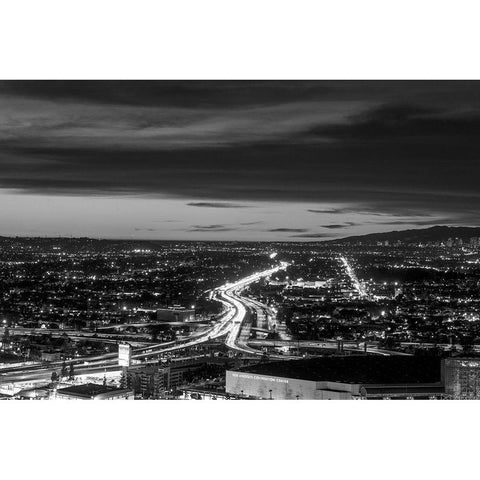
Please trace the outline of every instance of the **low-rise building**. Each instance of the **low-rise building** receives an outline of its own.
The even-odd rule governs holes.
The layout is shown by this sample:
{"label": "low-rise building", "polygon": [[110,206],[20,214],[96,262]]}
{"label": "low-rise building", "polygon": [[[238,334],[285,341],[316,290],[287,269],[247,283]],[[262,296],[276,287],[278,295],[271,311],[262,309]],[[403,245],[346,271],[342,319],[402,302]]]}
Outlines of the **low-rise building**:
{"label": "low-rise building", "polygon": [[195,310],[182,307],[178,306],[173,307],[157,309],[157,320],[161,321],[170,322],[188,322],[195,321]]}
{"label": "low-rise building", "polygon": [[353,355],[342,357],[323,357],[310,359],[263,363],[234,370],[226,370],[226,392],[233,395],[262,399],[387,399],[443,398],[444,394],[443,372],[440,358],[434,357],[393,356],[388,357],[369,355]]}
{"label": "low-rise building", "polygon": [[112,386],[100,385],[92,383],[88,383],[86,384],[76,385],[64,388],[58,389],[56,393],[56,399],[67,400],[134,400],[134,390],[117,388]]}

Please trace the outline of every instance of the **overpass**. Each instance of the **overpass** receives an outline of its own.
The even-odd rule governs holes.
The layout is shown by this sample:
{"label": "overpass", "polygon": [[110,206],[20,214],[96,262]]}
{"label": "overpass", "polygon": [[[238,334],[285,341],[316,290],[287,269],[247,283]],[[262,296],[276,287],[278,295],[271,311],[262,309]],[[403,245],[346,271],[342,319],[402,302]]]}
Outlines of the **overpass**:
{"label": "overpass", "polygon": [[[230,336],[230,332],[238,331],[245,316],[246,311],[244,306],[236,300],[232,302],[232,292],[243,289],[248,285],[274,273],[285,267],[285,264],[260,272],[255,273],[236,282],[227,284],[214,290],[215,297],[225,306],[225,312],[214,325],[201,331],[191,334],[187,339],[157,344],[153,344],[134,349],[132,358],[136,360],[147,360],[168,353],[195,346],[223,336],[227,338],[236,338],[237,334]],[[49,380],[52,372],[61,368],[63,361],[46,364],[40,363],[26,367],[22,366],[0,368],[0,384],[26,382],[34,383]],[[67,362],[73,364],[77,375],[101,373],[105,371],[119,371],[117,352],[108,354],[72,359]]]}

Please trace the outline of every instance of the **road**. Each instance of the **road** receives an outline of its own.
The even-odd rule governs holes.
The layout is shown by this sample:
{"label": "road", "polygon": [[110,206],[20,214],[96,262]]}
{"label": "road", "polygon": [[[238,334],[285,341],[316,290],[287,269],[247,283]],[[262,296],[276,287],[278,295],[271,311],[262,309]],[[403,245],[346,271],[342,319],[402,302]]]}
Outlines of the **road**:
{"label": "road", "polygon": [[[133,351],[132,358],[136,360],[146,360],[153,357],[157,357],[163,354],[195,346],[226,335],[226,343],[234,344],[240,330],[242,322],[246,315],[246,309],[242,302],[236,299],[235,291],[242,290],[248,285],[273,274],[288,265],[282,262],[279,266],[260,272],[255,273],[236,282],[227,284],[218,288],[214,292],[215,297],[225,306],[225,312],[214,325],[202,331],[190,335],[188,339],[146,346]],[[0,369],[0,384],[27,382],[31,383],[48,381],[53,371],[60,371],[63,361],[57,361],[47,365],[40,363],[35,365],[10,367],[6,366]],[[106,354],[69,360],[67,363],[74,365],[76,375],[84,375],[119,370],[117,353]],[[258,351],[251,349],[249,353]]]}
{"label": "road", "polygon": [[346,258],[344,257],[340,257],[340,260],[345,267],[347,275],[348,275],[351,281],[354,288],[362,298],[367,296],[367,294],[366,290],[364,286],[358,279],[353,269]]}
{"label": "road", "polygon": [[[143,361],[168,353],[199,345],[216,338],[225,337],[225,343],[230,349],[245,354],[257,356],[263,356],[262,346],[299,346],[315,348],[336,348],[336,339],[323,342],[298,342],[286,340],[259,340],[247,341],[241,338],[241,333],[250,311],[268,308],[260,302],[241,296],[241,292],[249,285],[286,268],[289,265],[283,262],[278,266],[246,277],[236,282],[227,284],[214,290],[214,298],[223,304],[225,308],[224,312],[213,326],[201,331],[192,333],[187,339],[145,346],[133,350],[132,359]],[[0,384],[25,383],[45,382],[50,380],[53,371],[61,371],[63,360],[47,364],[41,363],[26,366],[0,367]],[[106,354],[69,360],[74,366],[76,375],[100,374],[106,372],[119,370],[117,353]],[[366,352],[382,355],[389,355],[398,353],[380,349],[375,346],[369,346]],[[345,342],[343,347],[347,350],[362,350],[358,346]],[[347,270],[353,281],[360,285],[347,261]],[[285,355],[272,354],[268,357],[281,359],[296,358]]]}
{"label": "road", "polygon": [[[249,340],[249,346],[267,347],[312,348],[333,350],[337,349],[338,341],[334,339],[329,339],[320,341],[302,340],[298,341],[290,340]],[[343,341],[343,350],[357,353],[362,352],[385,356],[399,355],[397,356],[410,356],[410,354],[380,348],[373,344],[367,346],[366,351],[363,343]]]}
{"label": "road", "polygon": [[[103,333],[99,333],[91,331],[67,330],[55,329],[33,328],[14,327],[10,327],[8,330],[10,335],[31,336],[49,335],[53,338],[69,338],[76,341],[85,340],[93,342],[112,343],[116,344],[120,341],[127,341],[133,346],[138,346],[140,347],[151,343],[146,334],[133,334]],[[0,336],[2,336],[4,332],[5,328],[0,328]]]}
{"label": "road", "polygon": [[[264,352],[260,349],[256,349],[248,345],[245,337],[242,333],[248,310],[255,311],[264,310],[269,308],[257,301],[241,296],[241,293],[248,284],[242,284],[223,290],[223,300],[230,304],[236,313],[232,321],[232,326],[229,331],[225,342],[228,347],[233,350],[241,353],[258,356],[263,356]],[[271,354],[269,358],[279,359],[298,358],[285,355]],[[279,268],[271,273],[287,267],[288,263],[283,263]]]}

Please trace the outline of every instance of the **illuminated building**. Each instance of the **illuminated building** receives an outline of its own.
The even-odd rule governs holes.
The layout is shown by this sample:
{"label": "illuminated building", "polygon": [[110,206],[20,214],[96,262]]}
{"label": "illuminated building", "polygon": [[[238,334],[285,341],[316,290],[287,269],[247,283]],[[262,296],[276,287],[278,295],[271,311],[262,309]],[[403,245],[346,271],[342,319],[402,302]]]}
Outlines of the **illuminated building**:
{"label": "illuminated building", "polygon": [[442,398],[444,394],[441,363],[440,359],[431,357],[395,356],[385,357],[371,356],[322,357],[305,360],[297,360],[267,363],[263,363],[226,372],[226,392],[233,395],[262,399],[417,399]]}
{"label": "illuminated building", "polygon": [[168,389],[169,384],[170,368],[157,365],[144,366],[140,365],[128,369],[127,374],[127,386],[134,391],[135,394],[140,394],[145,398],[159,398],[166,389]]}
{"label": "illuminated building", "polygon": [[120,343],[118,346],[118,365],[124,367],[129,367],[131,364],[132,348],[130,344],[126,343]]}
{"label": "illuminated building", "polygon": [[188,309],[181,307],[176,306],[174,307],[166,308],[157,310],[157,318],[159,321],[174,322],[188,322],[195,321],[195,309]]}
{"label": "illuminated building", "polygon": [[445,360],[445,392],[450,398],[459,399],[480,399],[480,358],[459,358],[449,358]]}

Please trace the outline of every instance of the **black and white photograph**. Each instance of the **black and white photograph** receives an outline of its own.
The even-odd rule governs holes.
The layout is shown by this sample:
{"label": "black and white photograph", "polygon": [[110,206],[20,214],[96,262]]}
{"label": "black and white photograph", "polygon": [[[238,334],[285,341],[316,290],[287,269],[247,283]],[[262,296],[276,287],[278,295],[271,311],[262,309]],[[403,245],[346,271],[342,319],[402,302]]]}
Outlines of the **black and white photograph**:
{"label": "black and white photograph", "polygon": [[1,113],[1,341],[0,394],[7,399],[229,400],[480,399],[480,162],[480,81],[5,81],[0,85]]}
{"label": "black and white photograph", "polygon": [[473,476],[480,393],[480,70],[477,58],[479,9],[471,2],[420,2],[247,0],[243,2],[123,0],[70,4],[56,0],[0,4],[0,333],[1,477],[126,479],[171,478],[203,480],[218,477],[249,479],[357,478],[361,480],[419,478],[452,479]]}

